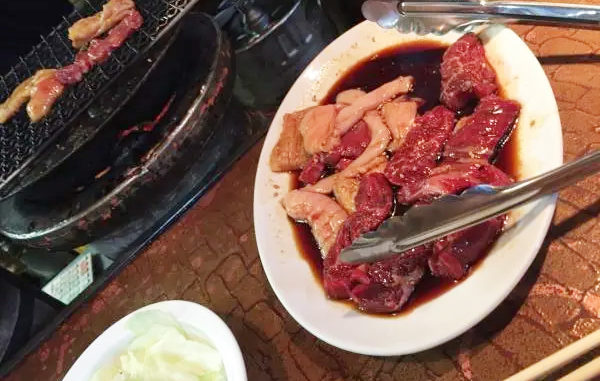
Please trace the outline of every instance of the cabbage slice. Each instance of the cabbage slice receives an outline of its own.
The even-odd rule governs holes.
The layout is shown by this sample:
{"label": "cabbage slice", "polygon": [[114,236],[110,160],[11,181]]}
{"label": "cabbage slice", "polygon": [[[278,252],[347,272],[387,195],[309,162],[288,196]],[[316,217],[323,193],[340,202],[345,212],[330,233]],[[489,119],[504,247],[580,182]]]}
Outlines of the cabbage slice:
{"label": "cabbage slice", "polygon": [[207,339],[200,334],[184,330],[180,325],[170,314],[156,310],[147,310],[135,314],[126,322],[126,327],[134,334],[134,338],[129,344],[125,352],[111,363],[100,369],[95,373],[91,381],[225,381],[226,379],[220,354]]}

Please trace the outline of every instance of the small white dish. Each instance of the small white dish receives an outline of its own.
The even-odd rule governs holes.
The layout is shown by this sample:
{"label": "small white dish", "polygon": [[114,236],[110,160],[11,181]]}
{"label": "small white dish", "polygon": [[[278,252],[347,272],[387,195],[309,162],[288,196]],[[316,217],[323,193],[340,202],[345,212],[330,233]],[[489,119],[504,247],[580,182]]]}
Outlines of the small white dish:
{"label": "small white dish", "polygon": [[[309,264],[300,254],[295,242],[292,228],[280,203],[281,197],[290,190],[290,174],[273,173],[269,166],[270,154],[280,135],[284,114],[317,104],[340,77],[356,63],[384,49],[414,41],[438,41],[449,45],[461,36],[457,32],[441,36],[402,34],[395,30],[385,30],[370,22],[363,22],[339,37],[318,55],[300,76],[287,94],[273,120],[261,154],[256,177],[254,200],[254,220],[258,247],[263,268],[274,291],[287,310],[303,327],[322,340],[341,349],[363,354],[388,356],[412,353],[428,349],[454,338],[479,322],[497,307],[519,281],[535,258],[545,237],[555,206],[555,197],[547,197],[511,212],[511,220],[516,221],[499,239],[485,259],[469,277],[445,293],[407,313],[394,318],[383,318],[358,312],[345,304],[328,300],[322,287],[314,277]],[[480,32],[489,61],[496,71],[505,96],[521,102],[522,108],[516,133],[519,158],[519,174],[521,178],[528,178],[562,165],[562,135],[558,109],[549,83],[541,66],[523,41],[508,28],[493,24]]]}
{"label": "small white dish", "polygon": [[218,351],[221,355],[226,376],[228,381],[247,381],[246,371],[242,354],[237,342],[231,331],[218,315],[205,307],[195,303],[187,301],[171,300],[148,305],[129,314],[112,325],[91,343],[81,355],[67,373],[62,381],[89,381],[96,371],[112,361],[122,353],[134,336],[126,327],[127,320],[133,315],[141,311],[150,310],[158,310],[171,314],[184,328],[187,326],[202,333]]}

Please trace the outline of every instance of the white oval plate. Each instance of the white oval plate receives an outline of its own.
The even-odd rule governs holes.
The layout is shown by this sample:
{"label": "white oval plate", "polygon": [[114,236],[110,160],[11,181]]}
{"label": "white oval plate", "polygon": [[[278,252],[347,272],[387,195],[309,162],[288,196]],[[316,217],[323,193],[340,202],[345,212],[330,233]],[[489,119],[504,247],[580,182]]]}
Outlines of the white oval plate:
{"label": "white oval plate", "polygon": [[126,321],[133,315],[140,311],[149,310],[158,310],[169,313],[185,328],[187,326],[204,334],[221,355],[226,375],[228,381],[247,381],[246,371],[242,354],[235,338],[227,326],[220,317],[210,310],[198,304],[188,301],[171,300],[148,305],[129,314],[112,325],[91,343],[81,355],[67,373],[63,381],[79,381],[90,380],[95,372],[103,366],[110,363],[124,351],[134,336],[126,327]]}
{"label": "white oval plate", "polygon": [[[292,228],[280,203],[281,197],[290,190],[290,174],[272,172],[269,166],[269,156],[280,135],[283,115],[318,103],[344,72],[359,61],[383,49],[416,40],[434,40],[449,44],[461,36],[456,33],[439,36],[420,36],[382,29],[366,20],[342,35],[320,53],[300,76],[287,94],[273,120],[261,154],[256,177],[254,201],[254,219],[258,246],[263,267],[274,291],[289,313],[305,328],[323,341],[345,350],[368,355],[401,355],[428,349],[456,337],[483,319],[508,295],[533,261],[544,239],[554,211],[555,197],[548,197],[511,212],[511,220],[517,222],[501,236],[479,268],[465,280],[444,294],[397,318],[384,318],[360,313],[345,305],[327,299],[321,286],[315,279],[307,262],[301,256],[294,240]],[[520,102],[522,109],[516,132],[521,160],[520,177],[527,178],[559,166],[562,162],[562,136],[558,110],[549,82],[534,55],[515,33],[504,27],[495,24],[481,31],[488,59],[495,69],[506,96]]]}

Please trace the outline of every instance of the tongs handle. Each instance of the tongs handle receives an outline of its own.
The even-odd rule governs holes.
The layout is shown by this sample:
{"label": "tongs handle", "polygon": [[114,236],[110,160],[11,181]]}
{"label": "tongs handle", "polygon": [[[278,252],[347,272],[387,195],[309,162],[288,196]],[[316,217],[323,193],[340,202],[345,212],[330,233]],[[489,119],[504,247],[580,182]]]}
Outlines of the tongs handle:
{"label": "tongs handle", "polygon": [[[368,20],[376,22],[384,28],[392,28],[402,24],[401,20],[424,19],[430,20],[427,25],[435,25],[435,28],[430,28],[433,32],[446,30],[446,25],[457,27],[463,25],[478,24],[491,21],[498,23],[518,23],[565,26],[579,28],[600,28],[600,6],[586,5],[533,2],[491,1],[410,1],[388,0],[368,0],[363,3],[362,10],[364,15]],[[424,30],[420,32],[430,32],[430,30]],[[444,26],[440,30],[440,25]]]}
{"label": "tongs handle", "polygon": [[499,192],[512,195],[528,195],[520,204],[541,196],[555,193],[561,189],[595,173],[600,172],[600,149],[594,152],[542,174],[527,180],[521,181],[510,186],[505,187]]}
{"label": "tongs handle", "polygon": [[527,22],[539,24],[555,24],[575,26],[600,27],[600,6],[533,2],[485,1],[436,1],[432,2],[414,1],[399,2],[397,11],[406,16],[437,16],[450,15],[470,16],[480,19],[501,20],[510,20],[514,22]]}

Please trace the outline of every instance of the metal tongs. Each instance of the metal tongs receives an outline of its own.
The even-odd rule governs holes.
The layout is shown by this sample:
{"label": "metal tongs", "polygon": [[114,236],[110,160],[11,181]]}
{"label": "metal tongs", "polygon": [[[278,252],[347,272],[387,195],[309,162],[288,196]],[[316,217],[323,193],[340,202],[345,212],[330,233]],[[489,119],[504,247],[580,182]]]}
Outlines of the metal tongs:
{"label": "metal tongs", "polygon": [[408,1],[386,0],[367,0],[362,7],[362,12],[366,19],[376,22],[383,28],[396,28],[405,33],[414,32],[420,34],[444,34],[455,29],[465,32],[470,30],[479,25],[489,23],[515,23],[553,25],[581,28],[600,28],[600,6],[510,1]]}
{"label": "metal tongs", "polygon": [[375,231],[366,233],[355,240],[351,246],[344,249],[339,257],[341,261],[350,263],[371,262],[401,253],[413,248],[503,214],[516,207],[543,196],[552,194],[563,188],[600,171],[600,150],[540,175],[508,186],[498,187],[487,185],[479,185],[468,189],[461,194],[444,196],[427,205],[411,207],[404,215],[389,218]]}

